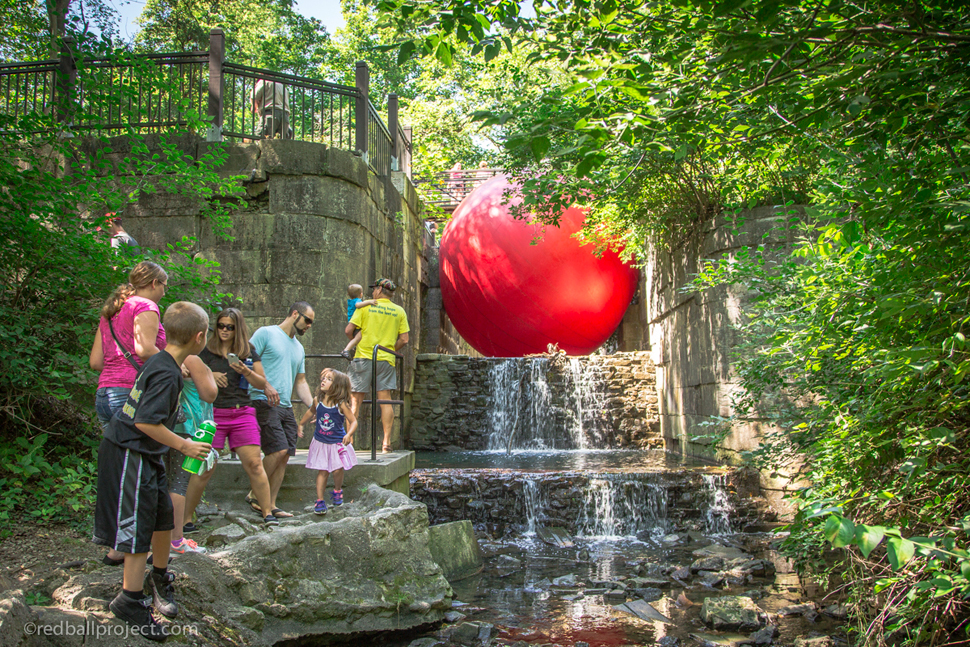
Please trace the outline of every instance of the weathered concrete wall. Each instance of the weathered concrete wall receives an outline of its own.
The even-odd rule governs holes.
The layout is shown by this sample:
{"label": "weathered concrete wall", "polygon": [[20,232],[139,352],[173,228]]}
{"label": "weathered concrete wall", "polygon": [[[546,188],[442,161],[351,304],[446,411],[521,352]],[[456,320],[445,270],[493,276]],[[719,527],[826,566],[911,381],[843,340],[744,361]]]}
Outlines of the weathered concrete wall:
{"label": "weathered concrete wall", "polygon": [[[200,201],[162,192],[146,196],[124,213],[126,229],[144,246],[160,249],[186,235],[199,239],[192,251],[199,257],[220,262],[222,288],[240,299],[251,330],[283,320],[291,303],[305,299],[315,308],[315,323],[301,340],[308,354],[336,354],[346,345],[346,287],[354,282],[365,286],[379,277],[389,277],[399,285],[393,300],[406,309],[411,327],[410,341],[404,348],[404,386],[410,391],[413,375],[414,358],[421,345],[421,293],[429,275],[425,254],[427,233],[421,218],[423,207],[410,181],[399,172],[386,184],[369,171],[363,160],[352,153],[315,143],[278,140],[263,140],[252,143],[226,144],[230,157],[220,174],[244,176],[248,206],[233,215],[229,241],[217,235],[210,222],[200,216]],[[346,360],[310,358],[307,363],[307,378],[315,388],[320,370],[328,366],[346,371]],[[205,154],[211,145],[187,136],[179,146],[193,159]],[[369,447],[367,434],[357,433],[356,446]],[[302,414],[302,405],[296,405],[297,416]]]}
{"label": "weathered concrete wall", "polygon": [[[739,391],[733,356],[738,342],[735,326],[741,322],[754,294],[737,284],[698,291],[688,287],[705,260],[734,260],[743,249],[763,246],[767,258],[779,258],[789,253],[795,236],[794,222],[801,214],[801,208],[763,207],[743,212],[732,218],[722,216],[715,219],[696,237],[673,249],[650,248],[645,293],[652,357],[657,369],[657,386],[660,397],[660,420],[667,449],[683,454],[734,463],[740,462],[740,452],[757,446],[767,423],[755,419],[735,426],[715,451],[708,440],[699,438],[714,430],[705,424],[717,417],[728,417],[734,413],[732,399]],[[782,489],[784,481],[763,477],[763,486],[769,491]]]}
{"label": "weathered concrete wall", "polygon": [[[411,413],[405,435],[405,445],[414,450],[485,449],[493,427],[489,417],[494,399],[491,372],[507,358],[472,358],[465,356],[422,354],[417,357],[415,388],[411,398]],[[579,357],[580,370],[592,372],[590,383],[597,392],[594,399],[603,404],[602,410],[587,412],[595,418],[589,430],[591,446],[597,448],[654,448],[662,446],[653,368],[647,352]],[[551,419],[550,427],[565,432],[575,414],[572,369],[564,356],[549,361],[544,376],[549,385],[552,398],[542,413]]]}

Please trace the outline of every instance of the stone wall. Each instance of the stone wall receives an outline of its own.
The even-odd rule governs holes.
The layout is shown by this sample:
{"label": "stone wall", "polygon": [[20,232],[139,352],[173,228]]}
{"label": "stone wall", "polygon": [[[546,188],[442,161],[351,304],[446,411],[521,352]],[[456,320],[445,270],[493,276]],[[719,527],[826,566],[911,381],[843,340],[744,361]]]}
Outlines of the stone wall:
{"label": "stone wall", "polygon": [[[715,451],[703,437],[713,432],[709,423],[717,417],[730,417],[734,412],[732,399],[740,389],[733,366],[738,341],[735,326],[743,320],[745,311],[755,294],[738,285],[722,286],[701,291],[689,289],[690,283],[704,262],[710,260],[733,260],[745,248],[763,246],[767,259],[781,258],[789,254],[795,235],[794,222],[800,219],[801,208],[761,207],[730,217],[721,216],[711,221],[699,235],[672,249],[654,247],[648,251],[648,270],[644,291],[652,358],[657,368],[657,386],[660,397],[660,420],[667,449],[686,455],[735,463],[740,463],[740,452],[755,447],[765,429],[766,421],[752,420],[735,426]],[[763,477],[762,487],[777,492],[784,487],[785,480]]]}
{"label": "stone wall", "polygon": [[[515,412],[495,420],[496,401],[504,395],[495,393],[496,383],[495,371],[509,362],[523,363],[544,361],[549,365],[530,368],[534,373],[512,381],[510,389],[523,389],[527,395],[534,386],[536,369],[542,372],[539,376],[549,387],[551,401],[540,411],[529,414],[529,403],[523,402],[523,416],[532,415],[531,423],[536,423],[536,416],[548,416],[548,427],[555,433],[563,433],[576,422],[575,372],[586,374],[592,391],[589,402],[582,403],[590,446],[594,448],[648,448],[662,446],[653,368],[647,352],[638,352],[571,358],[556,356],[542,360],[536,359],[478,358],[421,353],[417,358],[415,389],[412,395],[409,423],[405,433],[405,445],[414,450],[486,449],[495,425],[508,426]],[[558,447],[569,448],[568,439],[564,439]]]}
{"label": "stone wall", "polygon": [[[429,275],[425,254],[429,235],[422,222],[423,206],[408,178],[399,172],[385,182],[369,171],[365,161],[349,152],[315,143],[273,139],[249,143],[225,144],[230,157],[220,174],[244,176],[248,206],[233,215],[229,241],[215,234],[210,222],[202,218],[198,200],[162,192],[146,196],[124,212],[125,228],[145,247],[162,248],[186,235],[198,238],[194,251],[198,257],[220,262],[222,289],[238,297],[251,329],[281,322],[290,304],[303,299],[315,308],[315,323],[301,340],[308,354],[338,354],[347,342],[345,335],[347,286],[354,282],[365,286],[379,277],[389,277],[399,285],[393,301],[406,308],[411,328],[409,344],[404,347],[404,385],[408,391],[413,379],[414,358],[421,345],[421,296]],[[317,386],[319,371],[328,366],[346,371],[347,362],[341,359],[308,358],[306,370],[311,387]],[[187,136],[178,141],[185,155],[197,159],[215,145]],[[357,434],[357,446],[368,446],[366,434]],[[123,149],[122,137],[107,144]],[[296,405],[297,416],[302,414],[302,405]]]}

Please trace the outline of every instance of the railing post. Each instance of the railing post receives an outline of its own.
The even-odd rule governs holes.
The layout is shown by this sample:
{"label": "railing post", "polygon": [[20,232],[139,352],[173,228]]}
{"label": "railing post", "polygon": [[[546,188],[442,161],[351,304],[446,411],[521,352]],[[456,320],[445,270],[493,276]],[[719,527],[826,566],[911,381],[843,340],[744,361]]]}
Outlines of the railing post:
{"label": "railing post", "polygon": [[225,38],[223,30],[219,28],[215,28],[210,31],[209,56],[209,71],[208,116],[212,119],[207,135],[207,141],[223,141],[222,133],[224,108],[224,88],[223,65],[225,57]]}
{"label": "railing post", "polygon": [[73,117],[77,76],[77,68],[73,50],[76,41],[71,37],[64,37],[61,42],[58,71],[55,81],[56,94],[55,107],[57,121],[63,124],[70,124]]}
{"label": "railing post", "polygon": [[355,83],[357,90],[355,117],[356,125],[356,140],[355,144],[356,150],[360,152],[364,162],[368,163],[368,128],[369,80],[369,67],[365,61],[357,61],[355,71]]}
{"label": "railing post", "polygon": [[412,177],[412,168],[413,139],[412,128],[410,127],[403,127],[403,132],[406,144],[404,148],[407,155],[407,159],[403,169],[402,169],[409,179]]}
{"label": "railing post", "polygon": [[391,138],[391,158],[390,162],[392,171],[400,171],[400,156],[398,134],[399,125],[398,118],[399,102],[398,95],[393,93],[388,95],[388,128]]}

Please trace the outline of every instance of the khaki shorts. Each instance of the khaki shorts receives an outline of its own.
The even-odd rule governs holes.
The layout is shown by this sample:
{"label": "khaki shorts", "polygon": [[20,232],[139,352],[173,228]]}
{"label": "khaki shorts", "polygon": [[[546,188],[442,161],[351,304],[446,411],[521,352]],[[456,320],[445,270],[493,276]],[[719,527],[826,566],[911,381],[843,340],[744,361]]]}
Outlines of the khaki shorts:
{"label": "khaki shorts", "polygon": [[[370,393],[373,361],[369,359],[354,359],[348,371],[351,382],[352,392],[359,393]],[[377,365],[377,391],[388,391],[397,389],[397,369],[388,362],[378,360]]]}

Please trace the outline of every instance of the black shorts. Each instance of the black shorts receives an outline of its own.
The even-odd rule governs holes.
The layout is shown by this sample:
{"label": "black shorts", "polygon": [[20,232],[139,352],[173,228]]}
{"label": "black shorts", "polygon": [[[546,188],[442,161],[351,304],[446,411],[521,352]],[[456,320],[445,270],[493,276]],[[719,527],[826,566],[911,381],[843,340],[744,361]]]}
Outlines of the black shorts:
{"label": "black shorts", "polygon": [[260,441],[261,449],[266,456],[287,449],[289,456],[294,456],[296,451],[298,428],[292,408],[278,406],[272,407],[264,400],[255,400],[253,402],[260,431]]}
{"label": "black shorts", "polygon": [[168,490],[166,472],[162,456],[145,454],[122,448],[103,438],[98,451],[98,483],[93,542],[105,545],[124,553],[145,553],[150,551],[153,532],[168,531],[174,529],[174,512]]}

